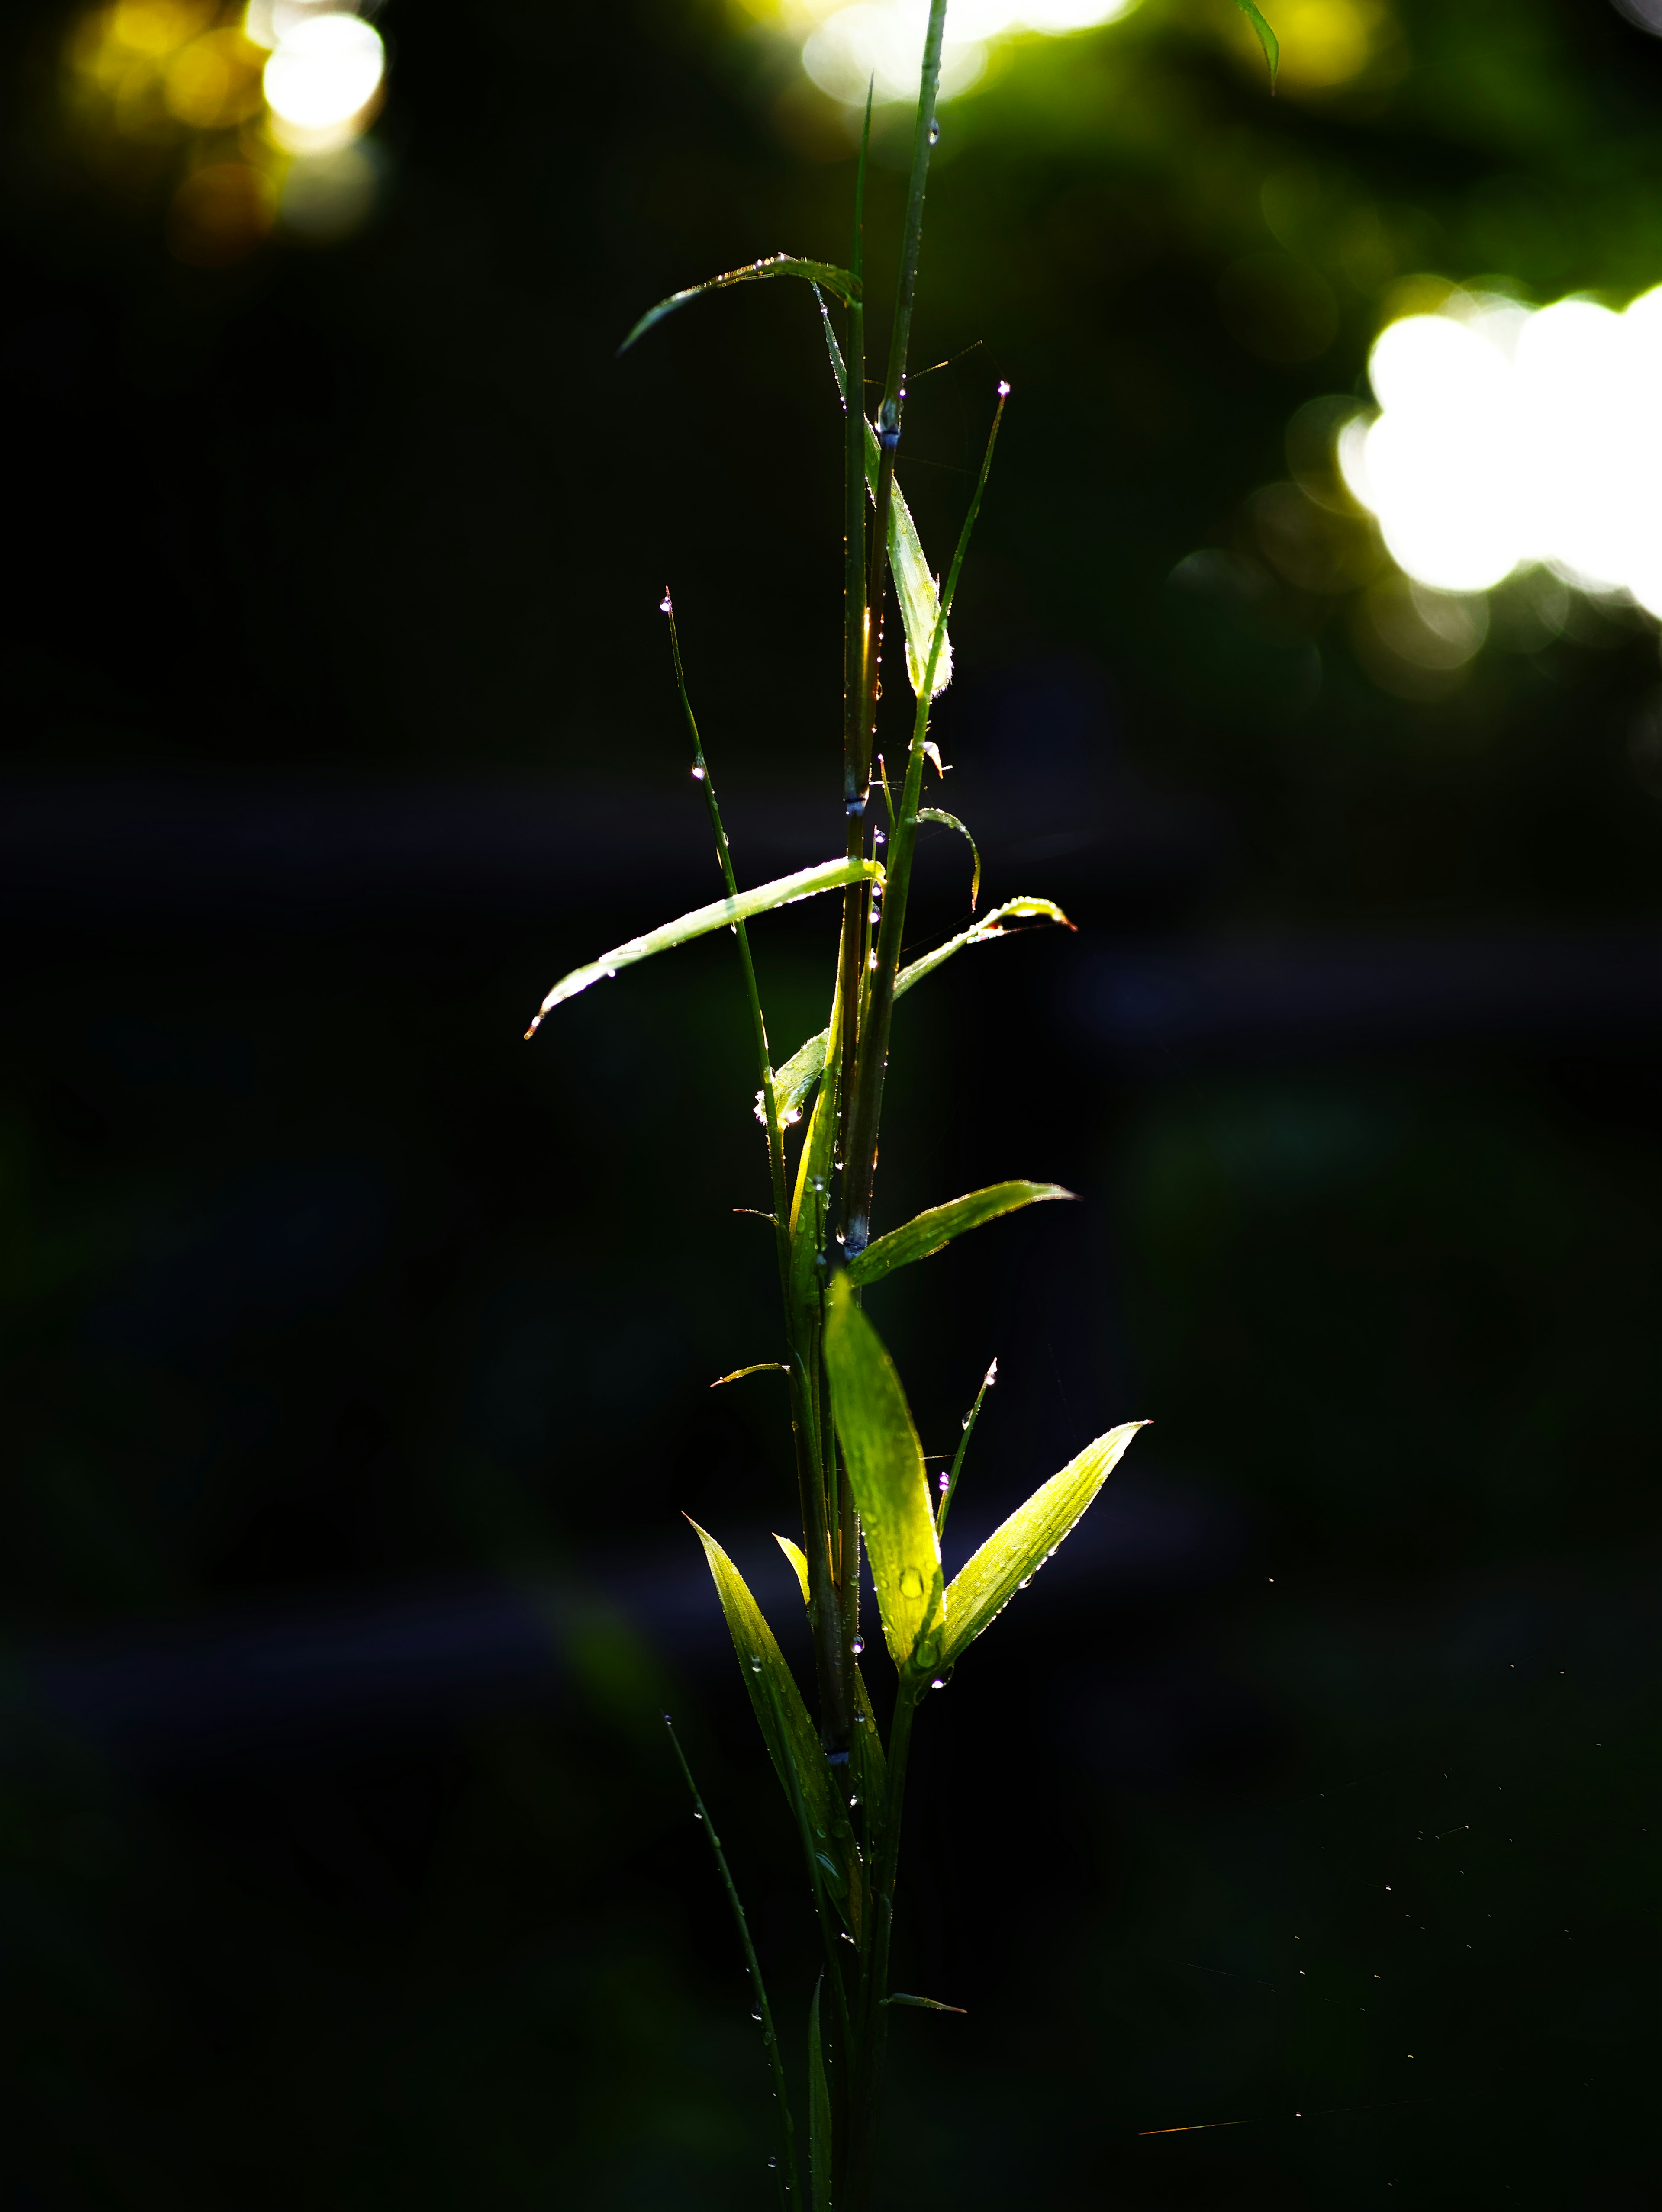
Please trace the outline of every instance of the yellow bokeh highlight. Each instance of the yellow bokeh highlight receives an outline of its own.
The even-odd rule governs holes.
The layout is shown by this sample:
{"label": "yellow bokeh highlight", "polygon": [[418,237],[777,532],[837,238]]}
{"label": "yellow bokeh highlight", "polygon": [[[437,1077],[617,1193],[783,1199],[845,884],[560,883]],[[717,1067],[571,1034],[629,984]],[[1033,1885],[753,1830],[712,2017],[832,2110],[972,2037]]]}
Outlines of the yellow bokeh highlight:
{"label": "yellow bokeh highlight", "polygon": [[169,59],[165,76],[165,102],[175,119],[195,130],[215,130],[233,127],[257,113],[264,101],[260,78],[265,56],[237,29],[221,29],[192,40]]}

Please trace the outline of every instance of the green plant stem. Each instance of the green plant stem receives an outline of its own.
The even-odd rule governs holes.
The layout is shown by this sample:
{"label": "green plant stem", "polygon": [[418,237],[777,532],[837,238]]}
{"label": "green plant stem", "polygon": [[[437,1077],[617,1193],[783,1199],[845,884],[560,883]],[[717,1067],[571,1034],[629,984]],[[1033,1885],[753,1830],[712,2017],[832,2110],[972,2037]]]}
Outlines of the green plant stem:
{"label": "green plant stem", "polygon": [[780,2121],[786,2181],[794,2208],[801,2204],[796,2163],[794,2121],[779,2045],[761,1971],[745,1912],[714,1825],[704,1805],[668,1713],[663,1717],[673,1750],[692,1796],[696,1814],[704,1827],[734,1917],[761,2020]]}
{"label": "green plant stem", "polygon": [[[829,1572],[829,1535],[823,1467],[812,1393],[796,1331],[790,1284],[790,1234],[783,1147],[764,1019],[746,924],[741,921],[734,925],[750,1011],[766,1129],[777,1256],[788,1347],[793,1433],[806,1551],[813,1564],[817,1667],[826,1724],[838,1745],[845,1746],[852,1723],[852,1710],[837,1632],[841,1607]],[[678,689],[693,750],[693,774],[703,791],[728,896],[738,897],[736,876],[713,781],[687,688],[671,595],[667,589],[661,606],[667,617]]]}
{"label": "green plant stem", "polygon": [[977,484],[964,522],[941,599],[916,706],[907,773],[890,843],[876,967],[869,977],[852,1110],[849,1118],[844,1187],[844,1256],[855,1257],[869,1242],[872,1191],[895,987],[900,959],[925,761],[932,684],[961,569],[975,526],[997,440],[1008,387],[1000,384],[998,402]]}
{"label": "green plant stem", "polygon": [[886,1997],[910,1737],[920,1683],[909,1667],[899,1674],[887,1754],[886,1779],[872,1888],[871,1923],[862,1961],[857,2008],[860,2021],[859,2068],[852,2107],[855,2139],[849,2147],[847,2212],[869,2212],[874,2179],[881,2075],[886,2041],[887,2010],[881,2001]]}

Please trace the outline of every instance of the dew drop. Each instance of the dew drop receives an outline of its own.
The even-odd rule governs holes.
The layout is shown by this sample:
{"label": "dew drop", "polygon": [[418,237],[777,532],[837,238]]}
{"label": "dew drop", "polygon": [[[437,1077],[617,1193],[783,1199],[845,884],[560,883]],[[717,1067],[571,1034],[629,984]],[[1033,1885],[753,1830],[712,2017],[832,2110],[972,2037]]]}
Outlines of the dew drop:
{"label": "dew drop", "polygon": [[931,1687],[935,1690],[942,1690],[947,1686],[946,1677],[937,1676],[932,1680]]}
{"label": "dew drop", "polygon": [[902,1570],[899,1578],[899,1589],[902,1595],[913,1600],[922,1597],[924,1587],[922,1575],[916,1567],[910,1565]]}
{"label": "dew drop", "polygon": [[752,1655],[750,1660],[750,1665],[752,1672],[758,1674],[761,1670],[762,1662],[759,1655]]}
{"label": "dew drop", "polygon": [[1018,1589],[1025,1589],[1029,1587],[1033,1578],[1031,1574],[1020,1580]]}
{"label": "dew drop", "polygon": [[852,1652],[856,1658],[862,1654],[865,1647],[863,1638],[856,1636],[853,1640],[851,1647]]}
{"label": "dew drop", "polygon": [[759,2022],[762,2016],[759,2011],[752,2010],[751,2016],[752,2020]]}
{"label": "dew drop", "polygon": [[941,127],[938,119],[932,117],[928,131],[928,143],[932,148],[940,143]]}
{"label": "dew drop", "polygon": [[694,780],[702,781],[705,780],[706,775],[706,769],[702,765],[695,765],[691,771]]}

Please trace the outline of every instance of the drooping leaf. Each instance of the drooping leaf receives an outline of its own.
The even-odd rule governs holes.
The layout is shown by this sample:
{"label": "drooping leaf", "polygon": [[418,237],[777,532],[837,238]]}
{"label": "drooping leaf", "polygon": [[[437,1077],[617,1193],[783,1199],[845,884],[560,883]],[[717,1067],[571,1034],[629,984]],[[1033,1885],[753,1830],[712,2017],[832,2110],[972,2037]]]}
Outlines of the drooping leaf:
{"label": "drooping leaf", "polygon": [[620,969],[722,927],[749,920],[782,906],[863,879],[881,882],[881,865],[869,860],[840,859],[803,870],[694,910],[642,936],[633,939],[563,977],[549,992],[526,1035],[532,1036],[551,1010]]}
{"label": "drooping leaf", "polygon": [[858,1938],[863,1913],[863,1884],[859,1855],[844,1807],[832,1790],[822,1747],[794,1677],[760,1609],[733,1562],[712,1536],[691,1522],[703,1547],[753,1709],[788,1802],[801,1804],[810,1833],[804,1843],[820,1862],[820,1876]]}
{"label": "drooping leaf", "polygon": [[920,1443],[898,1375],[874,1328],[859,1310],[845,1269],[833,1280],[825,1327],[824,1356],[831,1386],[832,1415],[861,1517],[886,1641],[897,1667],[932,1663],[941,1629],[942,1581],[940,1555]]}
{"label": "drooping leaf", "polygon": [[1236,4],[1252,25],[1267,62],[1272,94],[1275,90],[1279,64],[1279,43],[1275,33],[1253,0],[1236,0]]}
{"label": "drooping leaf", "polygon": [[811,1602],[807,1559],[801,1547],[791,1540],[775,1532],[775,1539],[796,1574],[801,1587],[805,1607]]}
{"label": "drooping leaf", "polygon": [[648,311],[638,320],[617,349],[619,355],[631,348],[648,330],[677,309],[704,294],[746,283],[788,276],[799,277],[829,290],[846,304],[859,294],[858,282],[849,272],[831,264],[780,253],[745,265],[671,295]]}
{"label": "drooping leaf", "polygon": [[789,1372],[788,1368],[782,1362],[763,1362],[749,1365],[715,1379],[709,1387],[713,1389],[758,1372],[770,1371]]}
{"label": "drooping leaf", "polygon": [[[887,554],[904,629],[909,681],[916,696],[922,689],[940,607],[936,580],[924,556],[912,516],[898,482],[892,477]],[[845,408],[848,404],[847,368],[822,301],[822,322],[837,389]],[[875,505],[881,462],[880,448],[873,425],[864,422],[864,457],[868,493]],[[937,696],[951,683],[953,665],[950,636],[943,634],[930,695]]]}
{"label": "drooping leaf", "polygon": [[967,2008],[949,2004],[925,1996],[896,1992],[880,2000],[883,2004],[919,2008],[941,2013],[967,2014]]}
{"label": "drooping leaf", "polygon": [[851,1281],[861,1287],[881,1279],[897,1269],[939,1251],[957,1237],[1000,1216],[1037,1202],[1075,1198],[1075,1194],[1057,1185],[1017,1180],[994,1185],[927,1211],[902,1226],[879,1237],[848,1263],[846,1271]]}
{"label": "drooping leaf", "polygon": [[813,2212],[832,2212],[831,2177],[832,2119],[820,2024],[821,1982],[817,1982],[811,2003],[808,2040],[808,2120],[811,2202]]}
{"label": "drooping leaf", "polygon": [[1099,1492],[1143,1422],[1130,1422],[1117,1427],[1097,1439],[1030,1497],[982,1546],[949,1585],[946,1598],[947,1626],[941,1662],[953,1663],[1059,1547]]}
{"label": "drooping leaf", "polygon": [[895,994],[897,997],[938,969],[961,950],[1016,933],[1004,926],[1008,921],[1039,920],[1057,923],[1073,932],[1075,927],[1057,904],[1045,898],[1023,895],[1006,902],[979,921],[901,970],[896,979]]}
{"label": "drooping leaf", "polygon": [[981,876],[981,858],[973,837],[961,820],[949,811],[935,808],[921,808],[916,817],[917,820],[932,822],[956,830],[970,845],[972,856],[972,881],[971,903],[972,912],[977,903]]}
{"label": "drooping leaf", "polygon": [[[1072,931],[1075,927],[1053,901],[1026,895],[1005,902],[970,928],[899,971],[894,986],[897,1000],[965,947],[1020,933],[1004,926],[1007,921],[1026,920],[1053,921]],[[789,1078],[789,1094],[799,1108],[821,1079],[830,1037],[829,1028],[807,1040],[775,1074],[776,1099],[783,1118],[785,1092],[780,1087]],[[758,1100],[758,1119],[763,1118]]]}

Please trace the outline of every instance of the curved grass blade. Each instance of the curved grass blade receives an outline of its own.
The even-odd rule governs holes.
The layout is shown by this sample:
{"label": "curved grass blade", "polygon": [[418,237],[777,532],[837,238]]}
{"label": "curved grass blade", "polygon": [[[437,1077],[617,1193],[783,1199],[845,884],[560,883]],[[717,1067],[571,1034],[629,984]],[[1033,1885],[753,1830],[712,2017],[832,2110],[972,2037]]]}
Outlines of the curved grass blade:
{"label": "curved grass blade", "polygon": [[880,1237],[848,1262],[846,1272],[853,1283],[864,1287],[903,1267],[934,1254],[959,1236],[1001,1215],[1037,1202],[1074,1199],[1076,1194],[1058,1185],[1018,1180],[991,1186],[925,1212],[907,1224]]}
{"label": "curved grass blade", "polygon": [[742,1904],[729,1869],[721,1844],[695,1782],[668,1712],[662,1715],[674,1751],[693,1799],[696,1816],[704,1828],[734,1917],[756,1999],[770,2064],[781,2129],[788,2200],[794,2203],[799,2198],[794,2120],[776,2035],[762,1974]]}
{"label": "curved grass blade", "polygon": [[[833,1811],[825,1758],[815,1730],[792,1674],[762,1613],[740,1573],[720,1544],[695,1522],[690,1522],[703,1547],[754,1711],[788,1801],[794,1804],[799,1795],[812,1827],[822,1838],[831,1833]],[[849,1887],[845,1874],[840,1885],[845,1893]]]}
{"label": "curved grass blade", "polygon": [[[892,477],[887,535],[888,564],[895,582],[905,637],[909,681],[915,695],[921,690],[940,610],[936,580],[926,561],[913,518],[898,483]],[[874,428],[868,420],[863,423],[865,472],[869,495],[875,507],[881,470],[881,453]],[[844,408],[848,406],[848,379],[843,356],[822,301],[822,322],[837,386]],[[953,659],[950,637],[943,631],[930,694],[937,696],[952,682]]]}
{"label": "curved grass blade", "polygon": [[921,1446],[898,1375],[876,1332],[856,1304],[846,1268],[833,1279],[825,1324],[824,1355],[831,1385],[833,1419],[861,1516],[886,1641],[897,1668],[933,1663],[942,1611],[942,1572]]}
{"label": "curved grass blade", "polygon": [[935,2012],[967,2015],[967,2008],[949,2004],[924,1996],[903,1993],[893,1993],[879,2000],[883,2005],[897,2005],[929,2009]]}
{"label": "curved grass blade", "polygon": [[1130,1422],[1117,1427],[1097,1439],[1030,1497],[981,1547],[949,1586],[946,1597],[947,1629],[941,1662],[953,1663],[1054,1553],[1094,1499],[1143,1422]]}
{"label": "curved grass blade", "polygon": [[1236,0],[1236,4],[1251,24],[1264,55],[1269,69],[1271,93],[1275,92],[1279,64],[1279,43],[1275,33],[1252,0]]}
{"label": "curved grass blade", "polygon": [[933,822],[957,830],[970,845],[972,856],[972,882],[971,904],[972,912],[977,903],[982,870],[980,855],[974,839],[962,821],[954,815],[944,810],[934,808],[922,808],[918,811],[916,819],[920,822]]}
{"label": "curved grass blade", "polygon": [[846,304],[859,293],[859,281],[847,271],[831,264],[781,253],[745,265],[671,295],[645,313],[636,322],[617,349],[619,356],[631,348],[648,330],[681,307],[704,294],[734,287],[738,284],[788,276],[799,277],[829,290]]}
{"label": "curved grass blade", "polygon": [[988,1391],[995,1382],[997,1376],[997,1361],[995,1358],[990,1364],[971,1407],[961,1422],[961,1437],[948,1474],[942,1483],[942,1492],[936,1516],[937,1537],[942,1537],[965,1455]]}
{"label": "curved grass blade", "polygon": [[787,1364],[777,1362],[765,1362],[754,1364],[716,1378],[709,1387],[713,1389],[758,1372],[769,1371],[790,1372]]}
{"label": "curved grass blade", "polygon": [[548,1013],[555,1007],[625,967],[674,948],[697,937],[794,902],[863,879],[881,883],[883,872],[880,862],[839,858],[775,880],[734,897],[727,897],[692,911],[647,934],[631,939],[563,977],[548,994],[525,1036],[533,1036]]}
{"label": "curved grass blade", "polygon": [[802,1549],[791,1540],[775,1532],[775,1540],[794,1571],[801,1586],[805,1607],[811,1602],[807,1559]]}
{"label": "curved grass blade", "polygon": [[[1021,933],[1003,926],[1008,920],[1032,920],[1053,921],[1072,931],[1075,927],[1056,903],[1043,897],[1022,896],[1005,902],[977,924],[898,972],[894,994],[897,1000],[964,948]],[[820,1080],[830,1040],[829,1028],[807,1040],[774,1076],[776,1100],[783,1122],[787,1118],[787,1097],[797,1114]],[[764,1118],[758,1099],[758,1119]]]}
{"label": "curved grass blade", "polygon": [[808,2047],[808,2125],[811,2203],[813,2212],[832,2212],[831,2175],[832,2120],[820,2025],[821,1981],[816,1984],[810,2010]]}

